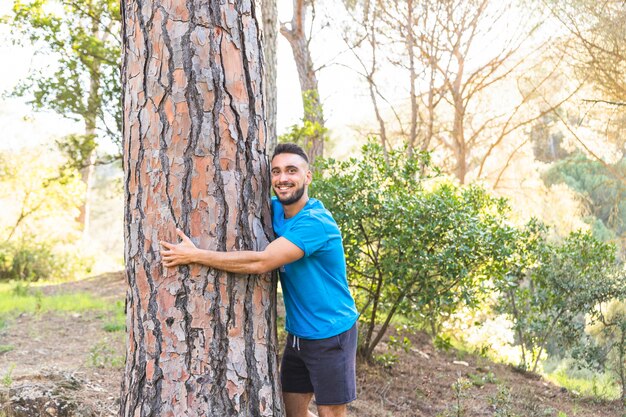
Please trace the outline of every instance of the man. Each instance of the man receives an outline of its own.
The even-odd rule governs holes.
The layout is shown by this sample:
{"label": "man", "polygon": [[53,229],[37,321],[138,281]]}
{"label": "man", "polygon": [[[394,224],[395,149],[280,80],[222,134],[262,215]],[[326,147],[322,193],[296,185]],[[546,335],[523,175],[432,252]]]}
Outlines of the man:
{"label": "man", "polygon": [[307,156],[301,148],[294,144],[278,144],[271,162],[271,183],[276,197],[272,199],[273,225],[277,238],[262,251],[219,252],[199,249],[178,229],[181,244],[161,243],[164,248],[161,252],[164,265],[168,267],[192,263],[199,263],[216,269],[243,274],[259,274],[279,268],[286,311],[287,342],[281,364],[281,381],[287,417],[314,417],[307,409],[314,394],[320,417],[346,417],[346,404],[356,399],[355,361],[357,337],[356,323],[358,313],[348,288],[341,234],[332,216],[318,200],[308,197],[308,187],[312,179]]}

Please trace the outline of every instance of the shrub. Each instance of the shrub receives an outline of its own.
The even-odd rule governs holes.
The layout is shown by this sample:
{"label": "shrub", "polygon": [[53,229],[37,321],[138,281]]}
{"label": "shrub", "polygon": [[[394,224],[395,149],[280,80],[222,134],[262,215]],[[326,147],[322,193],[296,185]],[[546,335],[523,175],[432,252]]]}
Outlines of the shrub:
{"label": "shrub", "polygon": [[434,337],[440,332],[441,321],[463,306],[476,306],[487,291],[488,270],[501,256],[501,248],[508,247],[502,243],[510,234],[504,224],[505,202],[492,197],[479,187],[460,187],[443,181],[426,188],[422,174],[423,168],[428,166],[428,155],[409,155],[402,149],[392,150],[385,154],[379,145],[371,143],[364,147],[360,159],[353,158],[342,162],[331,160],[324,161],[317,172],[312,194],[321,199],[333,215],[342,232],[349,278],[365,330],[361,339],[360,353],[369,360],[395,314],[427,322]]}
{"label": "shrub", "polygon": [[0,280],[12,280],[33,282],[45,279],[53,279],[58,280],[72,278],[78,274],[90,272],[93,264],[93,259],[83,256],[76,250],[63,250],[52,242],[46,241],[36,241],[31,238],[23,238],[16,242],[11,241],[0,244]]}

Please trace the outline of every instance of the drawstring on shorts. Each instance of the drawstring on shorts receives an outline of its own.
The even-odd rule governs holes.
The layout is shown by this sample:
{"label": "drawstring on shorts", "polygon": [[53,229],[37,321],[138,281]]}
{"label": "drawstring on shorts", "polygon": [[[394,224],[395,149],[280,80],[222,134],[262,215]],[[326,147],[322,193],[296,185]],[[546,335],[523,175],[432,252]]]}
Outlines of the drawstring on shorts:
{"label": "drawstring on shorts", "polygon": [[300,350],[300,340],[297,336],[293,335],[292,336],[293,340],[292,344],[292,348],[297,349],[299,352]]}

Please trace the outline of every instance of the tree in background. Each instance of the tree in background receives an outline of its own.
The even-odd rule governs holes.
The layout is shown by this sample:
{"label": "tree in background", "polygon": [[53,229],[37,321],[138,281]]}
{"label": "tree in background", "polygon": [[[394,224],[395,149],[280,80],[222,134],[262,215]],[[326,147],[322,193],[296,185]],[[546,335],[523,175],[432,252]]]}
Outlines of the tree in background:
{"label": "tree in background", "polygon": [[626,10],[622,1],[616,0],[601,1],[589,0],[577,0],[573,1],[557,0],[542,0],[573,38],[576,42],[572,45],[571,58],[584,78],[595,85],[601,95],[596,100],[619,106],[626,105],[626,80],[624,76],[626,69],[626,45],[623,41],[626,37]]}
{"label": "tree in background", "polygon": [[282,403],[277,374],[275,276],[271,273],[260,276],[242,276],[195,265],[164,270],[159,253],[159,240],[174,241],[177,226],[201,247],[216,250],[263,250],[272,236],[269,196],[270,189],[264,114],[261,40],[254,1],[210,3],[200,0],[181,2],[157,1],[150,3],[123,1],[123,73],[126,273],[129,285],[126,304],[128,345],[120,408],[121,416],[283,416]]}
{"label": "tree in background", "polygon": [[84,132],[79,135],[72,135],[62,140],[59,147],[74,159],[69,162],[80,169],[86,192],[79,218],[86,236],[89,232],[89,200],[91,178],[96,160],[96,149],[99,137],[107,139],[121,147],[121,120],[119,71],[120,43],[120,27],[119,0],[15,0],[13,4],[13,18],[4,22],[10,22],[15,41],[22,44],[31,44],[39,53],[50,56],[55,62],[48,67],[32,69],[28,78],[22,81],[14,91],[14,95],[27,97],[34,108],[51,110],[63,117],[81,122],[84,126]]}
{"label": "tree in background", "polygon": [[82,198],[80,177],[77,171],[72,169],[59,169],[63,161],[53,152],[44,153],[39,150],[30,149],[18,152],[4,151],[0,153],[0,205],[2,209],[2,216],[0,220],[0,279],[35,281],[43,279],[66,279],[89,272],[91,261],[83,256],[79,248],[65,246],[77,236],[77,225],[75,220]]}
{"label": "tree in background", "polygon": [[489,276],[489,265],[494,264],[502,255],[500,251],[508,232],[503,222],[506,209],[504,201],[492,198],[484,190],[475,187],[461,188],[445,183],[426,184],[420,174],[424,165],[428,165],[428,158],[423,154],[407,155],[405,149],[388,149],[387,156],[380,145],[370,143],[363,148],[361,159],[352,158],[342,162],[327,159],[320,167],[320,172],[313,184],[313,194],[320,199],[333,214],[343,234],[349,280],[354,291],[363,324],[359,352],[370,360],[374,349],[383,337],[394,316],[399,314],[424,323],[435,337],[440,333],[442,321],[463,306],[475,307],[486,293],[485,286]]}
{"label": "tree in background", "polygon": [[513,322],[513,327],[522,350],[522,366],[535,372],[550,341],[567,350],[584,338],[585,315],[596,317],[597,308],[603,304],[626,296],[626,277],[616,263],[615,247],[597,240],[587,232],[573,232],[560,242],[548,242],[546,235],[546,228],[533,220],[512,242],[514,246],[510,248],[510,255],[504,264],[500,278],[495,280],[496,289],[500,292],[496,308],[498,312],[507,314]]}
{"label": "tree in background", "polygon": [[[326,132],[322,106],[318,87],[317,72],[312,59],[310,49],[311,35],[306,33],[307,28],[306,19],[310,11],[312,11],[312,20],[315,20],[315,0],[293,0],[293,13],[291,22],[280,25],[280,32],[290,44],[298,73],[301,91],[304,114],[302,128],[294,127],[288,139],[300,144],[306,152],[310,162],[314,163],[317,158],[323,156]],[[311,29],[314,23],[311,22]]]}
{"label": "tree in background", "polygon": [[626,304],[617,300],[611,302],[598,306],[588,320],[587,332],[591,337],[591,344],[579,343],[579,348],[575,350],[575,358],[589,366],[593,367],[598,363],[601,370],[608,369],[618,378],[621,388],[621,401],[626,407]]}
{"label": "tree in background", "polygon": [[264,72],[265,76],[264,80],[265,90],[264,95],[266,102],[267,140],[267,155],[273,155],[274,149],[277,143],[277,130],[276,126],[277,106],[277,49],[278,19],[277,0],[262,0],[261,4],[263,35],[263,54],[265,58]]}
{"label": "tree in background", "polygon": [[[532,37],[541,21],[537,11],[514,2],[505,3],[486,0],[472,1],[452,1],[411,0],[404,2],[362,0],[345,2],[351,18],[346,26],[344,39],[353,53],[359,67],[357,71],[367,82],[378,126],[376,134],[384,148],[399,138],[406,142],[409,154],[414,149],[452,155],[442,161],[442,167],[454,174],[461,183],[466,182],[470,172],[477,169],[475,176],[482,179],[491,175],[486,168],[500,149],[510,153],[501,171],[507,170],[512,158],[525,143],[512,145],[525,127],[559,107],[574,92],[561,88],[547,100],[536,103],[558,78],[560,59],[545,59],[549,49],[546,43]],[[393,83],[381,75],[393,71]],[[498,90],[509,93],[506,102]],[[537,72],[532,80],[528,80],[530,72]],[[553,65],[538,72],[537,67]],[[499,27],[507,24],[506,34]],[[507,23],[514,14],[514,23]],[[498,184],[501,172],[494,183]]]}
{"label": "tree in background", "polygon": [[616,179],[616,175],[626,178],[626,159],[607,165],[588,157],[581,152],[577,152],[569,157],[554,163],[544,174],[544,181],[549,185],[560,183],[564,183],[577,192],[588,216],[587,220],[590,224],[596,237],[605,241],[618,240],[622,249],[626,248],[626,184]]}
{"label": "tree in background", "polygon": [[626,45],[623,40],[626,36],[626,9],[621,1],[604,1],[582,0],[571,1],[553,0],[541,0],[541,4],[547,7],[567,32],[569,39],[562,47],[575,74],[587,87],[580,95],[575,110],[567,114],[555,113],[561,123],[562,133],[583,152],[603,165],[607,172],[614,180],[626,185],[626,177],[623,172],[613,166],[616,161],[623,160],[626,155],[626,82],[624,76],[626,69]]}

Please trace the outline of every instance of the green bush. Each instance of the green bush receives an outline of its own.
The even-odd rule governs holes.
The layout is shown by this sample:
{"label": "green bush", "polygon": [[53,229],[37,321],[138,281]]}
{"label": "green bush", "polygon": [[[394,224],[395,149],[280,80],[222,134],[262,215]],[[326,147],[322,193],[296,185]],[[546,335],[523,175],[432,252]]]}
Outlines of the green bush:
{"label": "green bush", "polygon": [[16,242],[11,241],[0,244],[0,280],[10,280],[34,282],[44,279],[53,279],[58,280],[72,278],[77,274],[90,272],[93,264],[93,259],[83,256],[76,250],[60,250],[51,242],[37,240],[26,238]]}
{"label": "green bush", "polygon": [[399,315],[427,324],[434,338],[440,334],[442,321],[463,307],[476,307],[488,292],[490,270],[505,254],[501,249],[508,247],[503,242],[513,236],[505,223],[507,207],[505,201],[491,197],[485,190],[478,187],[462,187],[442,181],[427,181],[423,173],[425,167],[430,171],[428,154],[407,155],[406,150],[394,149],[384,152],[379,145],[371,142],[363,148],[361,158],[352,158],[342,162],[329,159],[319,164],[312,192],[332,213],[342,232],[349,280],[360,312],[363,331],[359,351],[363,357],[371,359],[375,347],[380,341],[394,316]]}

